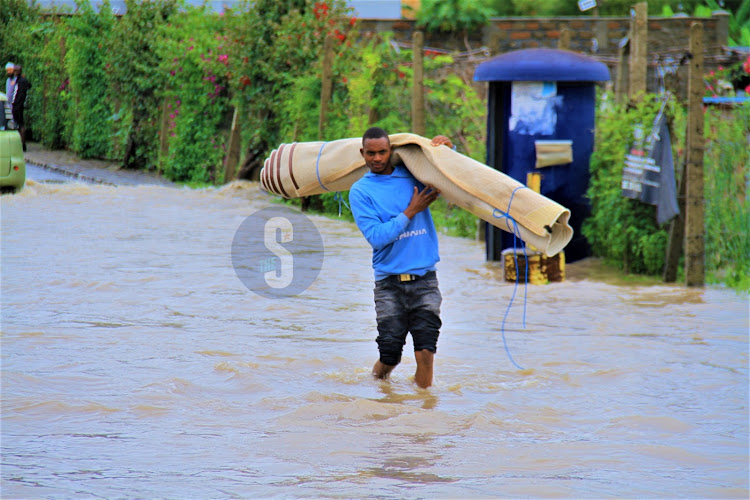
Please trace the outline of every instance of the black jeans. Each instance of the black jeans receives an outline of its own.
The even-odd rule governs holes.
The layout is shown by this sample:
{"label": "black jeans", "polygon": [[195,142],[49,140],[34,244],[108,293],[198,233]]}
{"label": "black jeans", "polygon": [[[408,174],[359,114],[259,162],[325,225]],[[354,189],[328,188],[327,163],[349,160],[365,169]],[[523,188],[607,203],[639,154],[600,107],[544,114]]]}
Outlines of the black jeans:
{"label": "black jeans", "polygon": [[433,271],[416,280],[400,282],[395,275],[375,282],[374,294],[379,335],[377,339],[381,363],[392,366],[399,365],[408,332],[411,333],[415,352],[425,349],[436,353],[439,330],[442,325],[440,318],[440,307],[442,300],[437,278]]}

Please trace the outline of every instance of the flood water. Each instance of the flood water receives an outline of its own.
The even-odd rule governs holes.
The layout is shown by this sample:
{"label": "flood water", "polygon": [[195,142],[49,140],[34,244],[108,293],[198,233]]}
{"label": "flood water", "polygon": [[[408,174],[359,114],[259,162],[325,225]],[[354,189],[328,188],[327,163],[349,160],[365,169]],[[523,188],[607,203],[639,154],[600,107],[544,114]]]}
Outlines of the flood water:
{"label": "flood water", "polygon": [[586,262],[569,265],[567,282],[528,287],[526,327],[522,325],[524,290],[520,286],[505,327],[508,349],[523,371],[513,366],[504,349],[501,324],[515,285],[504,282],[501,265],[485,263],[483,243],[443,236],[438,274],[444,299],[434,387],[421,391],[412,382],[415,365],[409,345],[390,382],[375,382],[369,374],[377,353],[369,246],[352,223],[311,216],[323,236],[325,259],[318,279],[303,294],[285,299],[264,298],[249,291],[235,275],[230,254],[234,233],[248,215],[273,203],[252,183],[207,190],[30,183],[19,195],[2,197],[2,498],[193,498],[272,497],[380,498],[615,497],[748,498],[748,297],[726,289],[618,283],[596,277]]}

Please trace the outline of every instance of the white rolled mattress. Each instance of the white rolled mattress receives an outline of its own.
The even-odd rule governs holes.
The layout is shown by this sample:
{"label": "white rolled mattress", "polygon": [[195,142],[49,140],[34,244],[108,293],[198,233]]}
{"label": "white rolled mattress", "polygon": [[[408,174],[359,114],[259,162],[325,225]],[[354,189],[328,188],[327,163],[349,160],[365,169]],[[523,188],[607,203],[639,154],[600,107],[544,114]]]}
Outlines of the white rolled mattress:
{"label": "white rolled mattress", "polygon": [[[445,199],[497,227],[509,232],[514,232],[525,242],[550,257],[560,252],[572,238],[573,230],[568,223],[571,212],[561,205],[527,188],[523,184],[500,172],[444,146],[431,146],[431,140],[417,135],[403,133],[388,136],[394,148],[393,162],[403,161],[414,177],[424,184],[436,187]],[[261,188],[289,199],[328,192],[345,191],[368,171],[360,151],[362,138],[351,138],[327,142],[307,142],[280,145],[266,160],[260,176]]]}

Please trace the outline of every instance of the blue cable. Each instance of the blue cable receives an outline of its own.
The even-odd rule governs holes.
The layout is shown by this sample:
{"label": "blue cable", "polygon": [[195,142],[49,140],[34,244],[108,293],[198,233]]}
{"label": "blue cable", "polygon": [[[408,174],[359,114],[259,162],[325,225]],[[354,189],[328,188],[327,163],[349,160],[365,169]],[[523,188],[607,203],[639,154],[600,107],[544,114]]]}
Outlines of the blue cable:
{"label": "blue cable", "polygon": [[[513,358],[508,347],[505,332],[505,324],[516,294],[519,280],[519,272],[516,254],[517,246],[517,240],[520,239],[520,232],[517,221],[510,216],[510,209],[513,198],[515,194],[519,189],[526,188],[526,186],[519,186],[513,191],[509,200],[507,213],[497,208],[493,210],[493,217],[498,218],[505,218],[508,229],[513,235],[513,241],[514,261],[516,268],[516,278],[513,291],[509,302],[505,312],[501,326],[501,331],[504,347],[507,355],[512,364],[518,369],[523,370],[524,368],[519,365]],[[526,309],[528,281],[528,258],[525,243],[523,247],[525,262],[524,303],[523,314],[523,327],[526,328]],[[511,222],[513,226],[511,229]]]}
{"label": "blue cable", "polygon": [[316,173],[319,184],[327,191],[331,191],[329,189],[325,187],[321,181],[319,171],[319,163],[323,148],[328,143],[324,142],[321,146],[321,147],[318,154],[316,162]]}
{"label": "blue cable", "polygon": [[351,209],[341,192],[336,192],[334,196],[334,201],[338,201],[339,207],[339,211],[338,215],[340,218],[342,210],[341,208],[342,204],[343,203],[351,212]]}

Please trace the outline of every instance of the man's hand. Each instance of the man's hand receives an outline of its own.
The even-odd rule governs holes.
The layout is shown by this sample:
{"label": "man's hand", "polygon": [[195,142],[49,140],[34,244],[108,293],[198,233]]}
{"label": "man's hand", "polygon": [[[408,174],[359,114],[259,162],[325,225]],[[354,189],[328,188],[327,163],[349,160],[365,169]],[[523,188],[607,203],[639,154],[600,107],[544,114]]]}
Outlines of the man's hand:
{"label": "man's hand", "polygon": [[445,145],[450,148],[453,148],[453,144],[449,138],[445,136],[441,135],[440,135],[433,137],[431,144],[434,146]]}
{"label": "man's hand", "polygon": [[403,212],[410,220],[418,213],[424,210],[438,198],[440,191],[431,186],[427,186],[419,193],[417,186],[414,186],[413,196],[408,206]]}

